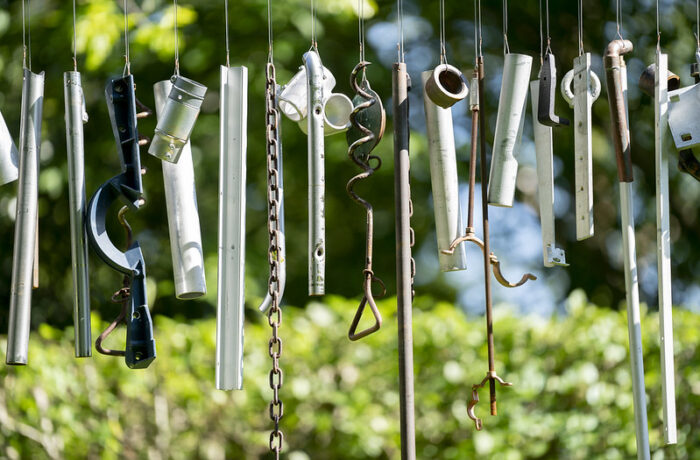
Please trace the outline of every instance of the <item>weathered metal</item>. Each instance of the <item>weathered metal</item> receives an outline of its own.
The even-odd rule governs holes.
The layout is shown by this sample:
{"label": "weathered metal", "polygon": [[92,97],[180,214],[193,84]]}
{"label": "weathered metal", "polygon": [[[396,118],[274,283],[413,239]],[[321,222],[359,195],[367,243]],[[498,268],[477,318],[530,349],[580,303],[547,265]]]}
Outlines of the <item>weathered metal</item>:
{"label": "weathered metal", "polygon": [[428,78],[424,78],[424,82],[425,92],[432,102],[436,105],[443,108],[449,108],[461,100],[467,97],[469,90],[467,83],[461,71],[455,67],[445,63],[437,66],[434,70],[430,71]]}

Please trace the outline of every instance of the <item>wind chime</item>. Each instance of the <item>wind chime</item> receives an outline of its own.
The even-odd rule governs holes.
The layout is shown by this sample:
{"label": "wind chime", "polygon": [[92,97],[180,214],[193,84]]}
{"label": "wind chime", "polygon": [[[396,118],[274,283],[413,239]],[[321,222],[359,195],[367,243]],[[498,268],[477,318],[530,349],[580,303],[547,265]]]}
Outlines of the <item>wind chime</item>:
{"label": "wind chime", "polygon": [[[359,61],[350,74],[350,84],[356,95],[352,101],[354,108],[349,117],[351,128],[347,131],[348,157],[364,171],[349,179],[346,188],[348,195],[355,201],[366,208],[367,220],[366,253],[362,287],[363,297],[351,324],[348,334],[349,339],[355,341],[379,330],[382,323],[382,318],[375,301],[371,284],[378,283],[383,291],[378,297],[383,296],[386,291],[383,281],[374,274],[372,265],[374,221],[372,205],[353,190],[356,183],[370,177],[381,165],[381,158],[371,153],[378,144],[383,136],[386,123],[386,116],[380,96],[371,88],[366,75],[366,68],[371,64],[365,60],[364,13],[364,0],[358,0]],[[368,304],[375,321],[373,325],[361,331],[356,331],[364,310]],[[356,80],[361,77],[360,83]]]}
{"label": "wind chime", "polygon": [[[18,162],[12,159],[16,151],[6,126],[2,131],[6,131],[3,141],[5,183],[13,181],[18,178],[15,230],[7,344],[6,363],[13,365],[26,365],[28,361],[28,350],[30,326],[32,288],[38,287],[38,187],[44,82],[44,72],[37,74],[31,71],[31,13],[29,7],[29,0],[22,0],[23,42],[23,81]],[[18,163],[17,171],[12,167]]]}

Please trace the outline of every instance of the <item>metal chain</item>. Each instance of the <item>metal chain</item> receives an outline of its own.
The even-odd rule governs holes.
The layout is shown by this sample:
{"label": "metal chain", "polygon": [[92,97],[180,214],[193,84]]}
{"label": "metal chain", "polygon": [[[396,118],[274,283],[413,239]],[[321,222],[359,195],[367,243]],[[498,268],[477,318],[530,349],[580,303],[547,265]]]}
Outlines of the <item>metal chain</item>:
{"label": "metal chain", "polygon": [[278,256],[280,239],[279,220],[280,203],[279,196],[279,149],[277,132],[279,124],[279,113],[277,109],[275,68],[273,62],[268,62],[266,66],[266,139],[268,186],[267,190],[269,243],[268,256],[270,271],[268,290],[272,300],[271,305],[267,312],[268,320],[272,333],[269,343],[269,354],[272,360],[272,365],[269,375],[269,383],[274,395],[269,405],[269,414],[274,426],[270,434],[269,443],[270,450],[275,454],[275,458],[279,459],[283,444],[284,436],[279,427],[279,423],[283,416],[283,402],[278,395],[283,383],[283,372],[278,365],[282,352],[282,341],[278,334],[282,319],[282,311],[280,307],[281,288],[279,279],[280,269],[280,261]]}

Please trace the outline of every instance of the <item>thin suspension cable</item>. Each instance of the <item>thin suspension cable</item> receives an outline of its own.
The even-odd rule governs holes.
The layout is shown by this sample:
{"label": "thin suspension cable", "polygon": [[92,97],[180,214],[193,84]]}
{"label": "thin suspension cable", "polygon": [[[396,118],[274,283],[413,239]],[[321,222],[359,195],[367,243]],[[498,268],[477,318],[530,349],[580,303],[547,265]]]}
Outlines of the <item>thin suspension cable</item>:
{"label": "thin suspension cable", "polygon": [[545,0],[545,4],[546,12],[545,16],[546,22],[546,44],[547,42],[546,53],[548,54],[552,54],[551,46],[550,23],[549,4],[549,0]]}
{"label": "thin suspension cable", "polygon": [[274,39],[273,34],[272,19],[272,15],[271,0],[267,0],[267,16],[268,38],[268,62],[273,64],[273,47],[274,49],[273,43]]}
{"label": "thin suspension cable", "polygon": [[22,0],[22,30],[23,52],[23,68],[27,68],[27,56],[26,33],[26,25],[25,2],[26,1]]}
{"label": "thin suspension cable", "polygon": [[503,28],[504,50],[504,54],[510,53],[507,35],[508,31],[508,0],[502,0],[503,20]]}
{"label": "thin suspension cable", "polygon": [[440,51],[440,64],[447,64],[446,51],[445,26],[445,9],[444,0],[439,0],[439,29]]}
{"label": "thin suspension cable", "polygon": [[578,0],[578,6],[577,10],[578,16],[578,36],[579,56],[584,55],[583,34],[583,0]]}
{"label": "thin suspension cable", "polygon": [[617,0],[616,3],[616,23],[617,35],[620,39],[624,39],[621,32],[622,26],[622,0]]}
{"label": "thin suspension cable", "polygon": [[364,0],[358,0],[357,8],[358,14],[358,26],[359,48],[359,62],[364,62],[365,58],[365,52],[364,47],[365,43],[364,30]]}
{"label": "thin suspension cable", "polygon": [[175,53],[175,67],[174,74],[180,76],[179,61],[179,49],[178,26],[178,9],[177,0],[173,0],[174,10],[174,31]]}
{"label": "thin suspension cable", "polygon": [[696,31],[695,35],[696,39],[696,51],[700,51],[700,0],[696,0]]}
{"label": "thin suspension cable", "polygon": [[660,39],[661,35],[660,28],[659,7],[659,2],[660,1],[656,0],[656,21],[657,41],[657,50],[660,50]]}
{"label": "thin suspension cable", "polygon": [[311,33],[312,49],[317,50],[317,42],[316,21],[317,17],[316,10],[316,5],[315,0],[310,0],[311,6],[310,5],[311,11]]}
{"label": "thin suspension cable", "polygon": [[[481,0],[475,0],[475,35],[478,29],[478,49],[476,53],[476,60],[477,62],[479,57],[483,57],[482,46],[483,41],[482,30],[481,7]],[[477,45],[477,40],[475,40],[475,48]]]}
{"label": "thin suspension cable", "polygon": [[539,20],[540,45],[540,62],[542,65],[544,58],[544,44],[543,46],[544,40],[543,31],[542,8],[542,0],[539,0],[538,4],[539,4],[538,14]]}
{"label": "thin suspension cable", "polygon": [[403,0],[397,0],[397,12],[398,34],[398,41],[397,45],[398,53],[398,62],[403,63],[405,59],[404,54],[404,43],[403,20]]}
{"label": "thin suspension cable", "polygon": [[130,58],[129,39],[128,30],[129,26],[128,19],[128,7],[127,0],[123,0],[124,18],[124,32],[125,56],[125,61],[124,76],[130,75]]}
{"label": "thin suspension cable", "polygon": [[[225,40],[226,62],[226,66],[230,68],[230,58],[229,35],[229,21],[228,4],[228,0],[224,0],[225,14]],[[268,2],[268,18],[269,16],[269,0]],[[269,28],[269,23],[268,26]],[[269,30],[268,33],[269,35]]]}
{"label": "thin suspension cable", "polygon": [[73,0],[72,5],[73,3],[73,61],[74,71],[78,72],[77,71],[77,27],[76,0]]}

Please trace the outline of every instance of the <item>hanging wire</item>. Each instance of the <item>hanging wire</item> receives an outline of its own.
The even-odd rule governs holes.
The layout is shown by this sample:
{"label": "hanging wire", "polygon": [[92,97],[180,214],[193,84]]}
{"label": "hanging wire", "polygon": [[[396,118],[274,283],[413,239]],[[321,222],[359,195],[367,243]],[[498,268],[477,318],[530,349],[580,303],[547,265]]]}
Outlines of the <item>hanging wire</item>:
{"label": "hanging wire", "polygon": [[700,51],[700,0],[696,0],[696,31],[695,35],[696,39],[696,51]]}
{"label": "hanging wire", "polygon": [[545,16],[546,22],[546,44],[547,42],[546,53],[548,54],[552,54],[551,46],[550,23],[549,4],[549,0],[545,0],[545,4],[546,12]]}
{"label": "hanging wire", "polygon": [[578,6],[577,10],[578,16],[578,38],[579,56],[584,55],[583,34],[583,0],[578,0]]}
{"label": "hanging wire", "polygon": [[539,0],[538,4],[539,4],[538,12],[539,14],[539,22],[540,44],[540,62],[541,66],[543,64],[544,56],[544,44],[543,46],[544,40],[543,31],[542,8],[542,0]]}
{"label": "hanging wire", "polygon": [[77,18],[76,9],[76,0],[73,0],[73,57],[73,61],[74,71],[78,72],[77,71],[77,23],[76,16]]}
{"label": "hanging wire", "polygon": [[445,25],[445,9],[444,0],[439,0],[439,23],[440,57],[440,64],[447,64],[446,51]]}
{"label": "hanging wire", "polygon": [[173,0],[174,10],[174,30],[175,52],[175,67],[174,74],[178,76],[180,75],[179,68],[179,49],[178,26],[178,9],[177,0]]}
{"label": "hanging wire", "polygon": [[[273,63],[273,38],[272,17],[271,0],[267,0],[267,15],[268,37],[268,63]],[[227,44],[227,60],[228,58],[228,42]],[[227,32],[228,30],[228,20],[227,22]]]}
{"label": "hanging wire", "polygon": [[123,72],[124,76],[130,75],[130,56],[129,41],[128,30],[129,26],[128,19],[128,7],[127,0],[124,0],[123,4],[124,14],[124,32],[125,54],[125,67]]}
{"label": "hanging wire", "polygon": [[312,49],[317,50],[317,44],[316,23],[317,18],[316,9],[316,5],[315,0],[310,0],[311,6],[311,33]]}
{"label": "hanging wire", "polygon": [[357,8],[358,12],[358,26],[359,48],[359,62],[364,62],[365,58],[365,47],[364,24],[364,0],[358,0]]}
{"label": "hanging wire", "polygon": [[621,20],[622,14],[622,0],[617,0],[616,3],[616,23],[617,35],[620,39],[624,39],[621,33],[622,25],[622,18]]}
{"label": "hanging wire", "polygon": [[26,0],[26,13],[25,10],[25,0],[22,0],[22,18],[23,40],[23,67],[31,71],[31,15],[30,0]]}
{"label": "hanging wire", "polygon": [[661,35],[660,28],[659,7],[659,2],[660,1],[656,0],[656,21],[657,41],[657,50],[660,50],[660,39]]}
{"label": "hanging wire", "polygon": [[482,35],[481,9],[481,0],[474,0],[475,10],[475,57],[477,62],[479,57],[483,57],[482,48],[482,44],[483,40]]}
{"label": "hanging wire", "polygon": [[504,49],[504,54],[510,53],[507,35],[508,29],[508,0],[503,0],[502,4],[503,6],[503,27]]}
{"label": "hanging wire", "polygon": [[404,56],[404,43],[403,20],[403,0],[397,0],[397,12],[398,34],[398,41],[397,45],[398,53],[398,62],[403,63],[405,59]]}
{"label": "hanging wire", "polygon": [[[225,38],[226,60],[226,66],[229,67],[230,65],[230,59],[229,36],[229,23],[228,4],[228,0],[224,0],[225,12]],[[269,21],[269,0],[268,2],[268,23]],[[267,32],[270,34],[270,31]],[[268,25],[269,27],[269,22]]]}

